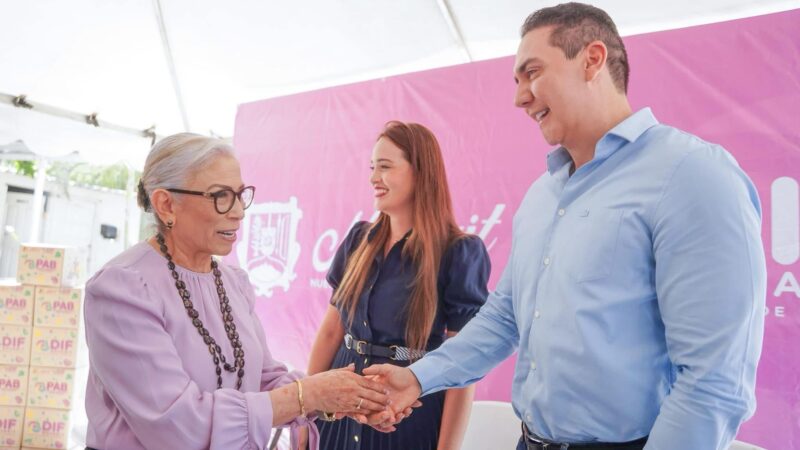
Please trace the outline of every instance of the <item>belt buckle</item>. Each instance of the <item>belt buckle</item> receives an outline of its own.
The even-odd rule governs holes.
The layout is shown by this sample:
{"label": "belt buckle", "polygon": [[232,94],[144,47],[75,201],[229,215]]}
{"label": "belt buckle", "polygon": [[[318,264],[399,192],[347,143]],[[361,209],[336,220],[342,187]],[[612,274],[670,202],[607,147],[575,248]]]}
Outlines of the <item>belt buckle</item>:
{"label": "belt buckle", "polygon": [[390,360],[397,360],[397,350],[398,346],[396,345],[392,345],[388,347],[393,351],[392,356],[389,357]]}
{"label": "belt buckle", "polygon": [[348,334],[347,333],[344,337],[344,340],[345,346],[348,350],[352,349],[352,345],[353,339],[352,335]]}
{"label": "belt buckle", "polygon": [[367,345],[367,341],[360,340],[355,342],[355,351],[360,355],[366,355],[366,350],[362,347]]}
{"label": "belt buckle", "polygon": [[548,442],[538,438],[534,436],[523,422],[523,434],[526,440],[527,441],[539,447],[543,450],[568,450],[571,444],[567,443]]}

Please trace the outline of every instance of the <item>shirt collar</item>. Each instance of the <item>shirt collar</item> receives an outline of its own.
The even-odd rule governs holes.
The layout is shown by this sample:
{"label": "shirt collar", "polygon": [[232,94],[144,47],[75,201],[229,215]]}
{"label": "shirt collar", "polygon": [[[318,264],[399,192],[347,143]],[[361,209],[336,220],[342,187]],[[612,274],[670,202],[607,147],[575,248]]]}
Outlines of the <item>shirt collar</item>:
{"label": "shirt collar", "polygon": [[[376,222],[375,224],[370,226],[367,237],[368,242],[371,242],[377,232],[380,228],[381,227],[381,223],[380,222]],[[414,229],[410,229],[398,242],[407,240],[410,236],[413,230]]]}
{"label": "shirt collar", "polygon": [[559,147],[547,154],[547,165],[548,171],[552,176],[565,165],[571,163],[572,161],[571,157],[567,151],[564,147]]}
{"label": "shirt collar", "polygon": [[[646,130],[659,123],[649,107],[637,111],[610,130],[600,139],[596,145],[594,160],[604,160],[626,144],[637,140]],[[548,172],[552,175],[554,174],[565,165],[572,162],[571,157],[565,148],[560,147],[547,154],[547,162]]]}
{"label": "shirt collar", "polygon": [[650,108],[646,107],[634,113],[606,133],[598,144],[602,142],[607,137],[611,135],[619,137],[629,142],[635,142],[646,130],[659,123],[653,114]]}

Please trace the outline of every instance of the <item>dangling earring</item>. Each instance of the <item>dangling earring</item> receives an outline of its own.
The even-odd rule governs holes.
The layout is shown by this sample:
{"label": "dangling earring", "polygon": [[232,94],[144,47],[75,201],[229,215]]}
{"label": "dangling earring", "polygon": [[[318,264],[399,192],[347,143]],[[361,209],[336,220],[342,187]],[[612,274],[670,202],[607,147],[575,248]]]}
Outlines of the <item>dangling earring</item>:
{"label": "dangling earring", "polygon": [[168,229],[172,229],[174,225],[174,222],[172,220],[168,220],[166,223],[167,230]]}

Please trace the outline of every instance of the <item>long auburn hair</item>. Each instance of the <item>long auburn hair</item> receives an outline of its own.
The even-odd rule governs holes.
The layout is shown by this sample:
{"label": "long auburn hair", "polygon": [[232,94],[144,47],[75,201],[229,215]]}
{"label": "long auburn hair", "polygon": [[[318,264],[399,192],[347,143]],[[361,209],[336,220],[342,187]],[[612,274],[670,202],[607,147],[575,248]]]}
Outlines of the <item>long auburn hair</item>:
{"label": "long auburn hair", "polygon": [[[438,141],[430,130],[420,124],[389,121],[376,140],[386,138],[400,148],[411,165],[414,173],[412,230],[403,248],[403,258],[410,258],[416,269],[411,296],[406,308],[406,325],[405,336],[406,346],[414,349],[425,350],[437,312],[438,298],[437,284],[441,258],[450,244],[464,235],[455,221],[443,158]],[[374,258],[384,249],[390,234],[390,217],[381,212],[348,260],[342,281],[333,296],[334,302],[348,313],[348,320],[350,327],[354,319],[356,306],[363,290]]]}

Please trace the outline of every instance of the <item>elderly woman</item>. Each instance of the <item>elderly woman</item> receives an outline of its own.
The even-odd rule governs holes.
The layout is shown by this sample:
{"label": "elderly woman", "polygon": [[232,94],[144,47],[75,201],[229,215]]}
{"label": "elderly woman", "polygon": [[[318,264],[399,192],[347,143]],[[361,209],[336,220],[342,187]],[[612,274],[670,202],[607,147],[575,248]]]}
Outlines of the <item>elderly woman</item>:
{"label": "elderly woman", "polygon": [[[308,424],[307,415],[317,411],[352,413],[385,410],[389,402],[382,385],[358,376],[350,369],[325,372],[304,379],[301,373],[291,372],[269,354],[264,331],[254,310],[254,294],[245,271],[226,265],[211,256],[230,253],[246,209],[253,200],[255,187],[244,185],[233,149],[223,141],[192,134],[179,134],[165,138],[151,149],[139,186],[138,202],[145,211],[154,213],[158,228],[155,236],[127,250],[105,265],[86,285],[85,318],[90,367],[86,403],[89,425],[86,445],[95,449],[266,449],[273,427],[291,426],[293,448],[298,446],[299,426]],[[309,448],[318,448],[316,426],[310,424]]]}

